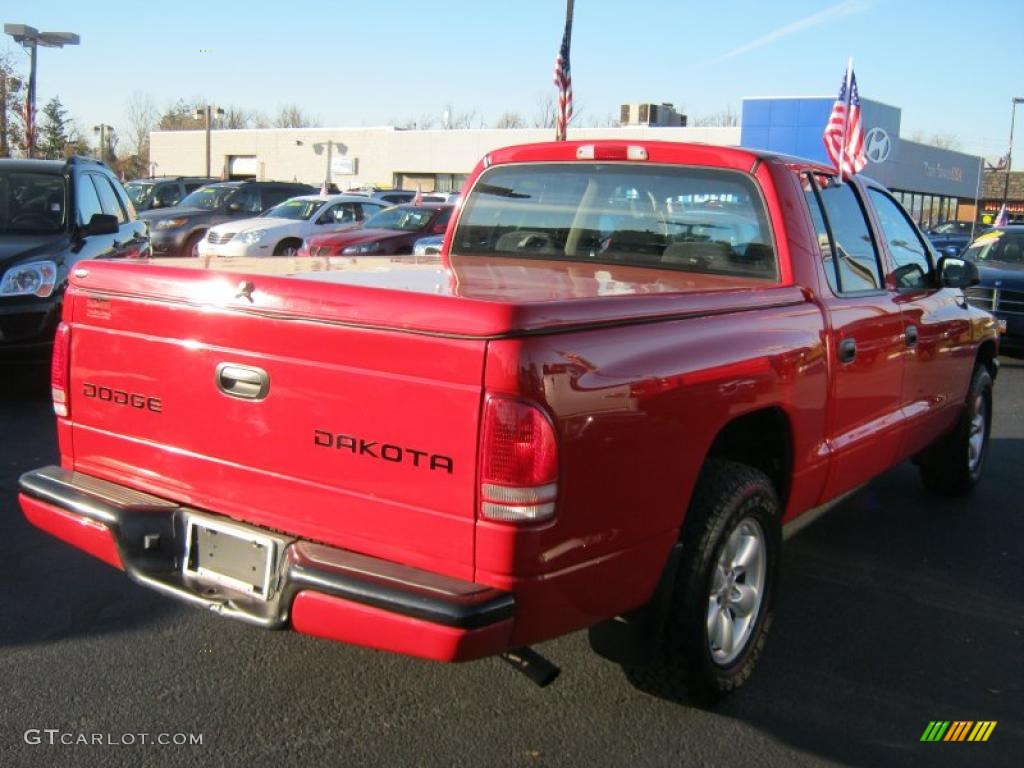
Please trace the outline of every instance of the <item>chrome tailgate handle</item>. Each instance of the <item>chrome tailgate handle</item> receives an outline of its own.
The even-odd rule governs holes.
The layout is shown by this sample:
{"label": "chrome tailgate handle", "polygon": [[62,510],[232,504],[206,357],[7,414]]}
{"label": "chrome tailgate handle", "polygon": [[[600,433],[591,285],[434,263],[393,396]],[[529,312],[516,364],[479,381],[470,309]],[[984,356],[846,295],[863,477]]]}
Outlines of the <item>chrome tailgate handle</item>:
{"label": "chrome tailgate handle", "polygon": [[226,395],[238,398],[252,400],[261,400],[265,398],[269,390],[269,378],[267,373],[261,368],[230,363],[220,363],[216,369],[216,383],[219,390]]}

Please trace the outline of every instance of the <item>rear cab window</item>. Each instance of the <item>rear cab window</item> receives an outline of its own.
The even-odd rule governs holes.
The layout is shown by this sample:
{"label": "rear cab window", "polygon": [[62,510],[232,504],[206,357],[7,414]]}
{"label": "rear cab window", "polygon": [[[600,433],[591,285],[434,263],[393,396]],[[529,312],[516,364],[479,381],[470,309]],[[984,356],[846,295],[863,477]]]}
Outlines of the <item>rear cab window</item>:
{"label": "rear cab window", "polygon": [[754,180],[746,174],[726,169],[668,165],[638,166],[630,163],[528,163],[493,167],[482,174],[466,200],[453,240],[453,252],[460,254],[618,264],[740,277],[759,282],[779,280],[778,258],[765,204]]}
{"label": "rear cab window", "polygon": [[825,273],[832,292],[837,296],[879,291],[884,290],[884,273],[865,210],[853,184],[840,184],[836,178],[822,174],[803,174],[802,179],[804,193],[815,228]]}

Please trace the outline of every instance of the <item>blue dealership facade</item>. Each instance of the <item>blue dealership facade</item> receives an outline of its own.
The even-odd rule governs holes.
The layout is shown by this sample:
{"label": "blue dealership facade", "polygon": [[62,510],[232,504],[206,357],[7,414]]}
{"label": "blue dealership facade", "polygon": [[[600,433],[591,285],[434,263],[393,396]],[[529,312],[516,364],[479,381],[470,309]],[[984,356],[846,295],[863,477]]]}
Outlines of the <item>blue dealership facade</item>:
{"label": "blue dealership facade", "polygon": [[[973,203],[977,194],[982,164],[980,157],[900,138],[901,109],[862,97],[861,111],[868,163],[863,173],[882,183],[892,191],[917,221],[926,228],[942,221],[953,219],[970,220],[975,214]],[[822,138],[835,98],[747,98],[743,100],[740,145],[754,149],[761,149],[813,159],[829,164]]]}

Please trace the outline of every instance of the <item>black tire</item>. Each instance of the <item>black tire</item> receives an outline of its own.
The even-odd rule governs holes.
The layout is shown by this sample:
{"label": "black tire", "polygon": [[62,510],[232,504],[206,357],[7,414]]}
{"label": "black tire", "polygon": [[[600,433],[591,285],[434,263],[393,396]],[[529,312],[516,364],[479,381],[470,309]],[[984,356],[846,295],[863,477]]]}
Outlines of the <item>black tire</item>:
{"label": "black tire", "polygon": [[992,379],[989,370],[982,364],[975,368],[961,418],[953,431],[941,438],[922,452],[918,459],[922,480],[928,491],[941,496],[954,497],[967,494],[976,486],[982,475],[988,451],[992,412]]}
{"label": "black tire", "polygon": [[190,234],[183,246],[180,255],[185,258],[191,258],[198,257],[198,245],[205,235],[205,231],[201,231]]}
{"label": "black tire", "polygon": [[294,256],[301,247],[301,241],[293,239],[288,239],[280,242],[275,248],[273,255],[276,256]]}
{"label": "black tire", "polygon": [[[638,689],[669,700],[711,705],[742,685],[749,678],[764,645],[770,626],[781,547],[780,507],[773,484],[763,472],[736,462],[712,459],[706,463],[696,487],[684,527],[681,560],[671,600],[669,615],[654,655],[646,664],[623,666],[628,678]],[[719,557],[723,557],[733,533],[755,524],[762,535],[763,573],[759,601],[749,614],[751,618],[736,643],[731,658],[721,658],[721,648],[713,649],[712,611],[724,613],[729,610],[712,593]],[[727,592],[746,582],[745,570],[741,580],[731,570],[723,587]]]}

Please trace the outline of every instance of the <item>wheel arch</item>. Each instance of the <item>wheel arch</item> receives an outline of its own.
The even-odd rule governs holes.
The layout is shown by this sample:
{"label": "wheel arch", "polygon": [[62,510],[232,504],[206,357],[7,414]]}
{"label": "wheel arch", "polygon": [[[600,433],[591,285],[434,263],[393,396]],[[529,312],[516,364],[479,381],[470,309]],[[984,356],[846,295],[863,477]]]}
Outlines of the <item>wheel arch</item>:
{"label": "wheel arch", "polygon": [[793,434],[791,422],[786,412],[780,406],[769,406],[740,415],[727,422],[718,432],[709,449],[705,459],[724,459],[747,465],[764,472],[772,482],[779,500],[780,508],[785,510],[790,490],[793,465]]}
{"label": "wheel arch", "polygon": [[976,363],[984,365],[988,370],[990,375],[994,381],[997,375],[999,367],[997,356],[997,347],[996,342],[992,339],[987,339],[980,344],[977,354]]}
{"label": "wheel arch", "polygon": [[297,251],[302,245],[303,239],[292,235],[284,237],[275,244],[273,252],[276,256],[286,245],[294,245]]}

